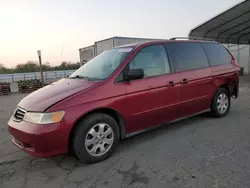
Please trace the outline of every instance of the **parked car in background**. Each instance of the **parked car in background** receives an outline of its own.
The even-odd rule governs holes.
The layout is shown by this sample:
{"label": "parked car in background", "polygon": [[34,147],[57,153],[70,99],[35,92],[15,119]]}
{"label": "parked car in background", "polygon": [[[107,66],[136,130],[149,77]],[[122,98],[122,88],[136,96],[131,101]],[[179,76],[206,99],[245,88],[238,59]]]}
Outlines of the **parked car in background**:
{"label": "parked car in background", "polygon": [[233,56],[219,43],[211,41],[195,40],[165,40],[122,46],[106,51],[89,61],[67,78],[60,80],[32,93],[20,101],[17,108],[9,121],[9,131],[13,138],[13,143],[31,155],[42,157],[65,153],[72,151],[83,163],[93,163],[101,161],[109,157],[118,145],[120,140],[164,124],[205,112],[209,112],[215,117],[223,117],[229,112],[232,97],[237,99],[239,84],[239,67]]}

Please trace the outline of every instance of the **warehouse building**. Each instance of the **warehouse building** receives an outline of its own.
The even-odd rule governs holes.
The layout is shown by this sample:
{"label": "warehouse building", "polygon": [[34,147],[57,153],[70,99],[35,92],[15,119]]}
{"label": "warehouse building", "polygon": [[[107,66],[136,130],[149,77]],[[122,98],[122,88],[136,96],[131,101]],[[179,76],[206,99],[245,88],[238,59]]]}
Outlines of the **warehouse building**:
{"label": "warehouse building", "polygon": [[162,40],[160,39],[156,39],[140,38],[122,37],[113,37],[111,38],[110,38],[95,42],[94,45],[89,46],[79,49],[80,61],[83,65],[85,63],[97,55],[98,55],[104,51],[119,46],[128,44],[144,42],[149,41]]}

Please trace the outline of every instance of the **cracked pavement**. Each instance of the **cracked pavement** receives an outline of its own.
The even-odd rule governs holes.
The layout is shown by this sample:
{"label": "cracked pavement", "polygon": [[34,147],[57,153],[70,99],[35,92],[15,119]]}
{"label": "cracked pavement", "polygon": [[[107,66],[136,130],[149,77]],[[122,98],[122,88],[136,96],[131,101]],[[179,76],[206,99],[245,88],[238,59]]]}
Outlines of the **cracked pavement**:
{"label": "cracked pavement", "polygon": [[7,121],[12,114],[19,100],[26,95],[20,94],[13,94],[9,96],[0,96],[0,188],[38,188],[42,187],[51,188],[61,187],[68,188],[110,188],[125,187],[139,188],[184,187],[188,188],[207,187],[211,188],[250,187],[250,82],[242,81],[240,91],[240,98],[237,100],[232,100],[232,107],[230,112],[225,118],[218,119],[211,118],[205,115],[198,116],[185,120],[123,140],[117,150],[112,157],[100,163],[89,165],[84,165],[80,163],[75,158],[64,155],[47,158],[36,158],[30,156],[16,147],[11,142],[11,138],[7,130]]}

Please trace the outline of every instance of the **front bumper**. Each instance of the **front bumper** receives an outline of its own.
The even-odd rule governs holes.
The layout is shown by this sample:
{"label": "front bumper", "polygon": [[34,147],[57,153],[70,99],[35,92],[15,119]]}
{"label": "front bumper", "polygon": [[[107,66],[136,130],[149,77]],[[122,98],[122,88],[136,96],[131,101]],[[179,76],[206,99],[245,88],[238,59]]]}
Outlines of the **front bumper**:
{"label": "front bumper", "polygon": [[59,154],[66,153],[68,150],[68,139],[69,131],[64,128],[61,128],[63,122],[52,124],[44,125],[40,125],[27,122],[23,121],[19,122],[16,122],[11,119],[8,124],[8,128],[9,132],[13,137],[12,142],[17,146],[23,150],[31,155],[39,157],[47,157]]}

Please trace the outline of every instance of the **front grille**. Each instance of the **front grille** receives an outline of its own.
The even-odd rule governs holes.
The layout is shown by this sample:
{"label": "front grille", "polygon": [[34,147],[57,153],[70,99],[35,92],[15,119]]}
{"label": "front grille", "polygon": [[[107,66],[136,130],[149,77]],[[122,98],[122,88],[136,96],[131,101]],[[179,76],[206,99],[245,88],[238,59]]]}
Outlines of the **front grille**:
{"label": "front grille", "polygon": [[17,108],[14,113],[13,118],[13,120],[18,122],[22,121],[26,112],[24,109],[18,108]]}

